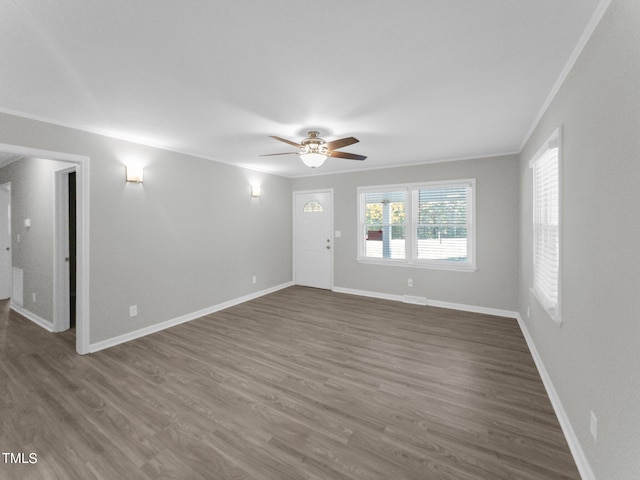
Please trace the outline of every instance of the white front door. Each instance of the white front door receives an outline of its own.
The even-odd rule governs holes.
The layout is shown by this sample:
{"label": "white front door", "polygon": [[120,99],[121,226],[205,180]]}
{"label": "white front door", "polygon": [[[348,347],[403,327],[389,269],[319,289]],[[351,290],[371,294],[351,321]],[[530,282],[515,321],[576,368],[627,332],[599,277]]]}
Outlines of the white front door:
{"label": "white front door", "polygon": [[319,192],[294,192],[294,276],[296,284],[326,289],[330,289],[332,285],[333,242],[332,237],[332,214],[333,200],[331,191],[323,191]]}
{"label": "white front door", "polygon": [[10,211],[10,198],[11,200],[10,183],[0,185],[0,299],[8,299],[12,293],[12,265],[11,250]]}

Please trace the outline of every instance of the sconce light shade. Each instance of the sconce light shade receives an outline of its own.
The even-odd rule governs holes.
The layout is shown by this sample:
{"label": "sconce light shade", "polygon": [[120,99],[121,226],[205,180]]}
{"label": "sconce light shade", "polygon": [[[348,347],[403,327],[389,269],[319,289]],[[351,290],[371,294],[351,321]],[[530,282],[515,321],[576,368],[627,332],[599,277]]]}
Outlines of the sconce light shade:
{"label": "sconce light shade", "polygon": [[139,183],[143,183],[143,168],[135,166],[126,166],[126,181],[129,182]]}
{"label": "sconce light shade", "polygon": [[260,197],[261,193],[261,189],[260,185],[252,185],[251,188],[251,196],[254,197]]}

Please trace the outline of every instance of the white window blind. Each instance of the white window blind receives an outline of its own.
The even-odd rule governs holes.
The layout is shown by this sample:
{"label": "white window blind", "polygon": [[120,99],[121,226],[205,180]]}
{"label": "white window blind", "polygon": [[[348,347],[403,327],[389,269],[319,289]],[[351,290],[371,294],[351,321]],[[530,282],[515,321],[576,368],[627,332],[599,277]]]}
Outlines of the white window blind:
{"label": "white window blind", "polygon": [[560,193],[559,170],[559,141],[557,136],[550,139],[545,150],[530,163],[533,170],[533,292],[543,306],[555,320],[559,320],[559,284],[560,262]]}
{"label": "white window blind", "polygon": [[457,262],[468,262],[470,219],[468,212],[470,187],[458,185],[448,186],[422,187],[416,190],[414,195],[416,208],[415,217],[417,221],[416,242],[416,256],[418,260]]}

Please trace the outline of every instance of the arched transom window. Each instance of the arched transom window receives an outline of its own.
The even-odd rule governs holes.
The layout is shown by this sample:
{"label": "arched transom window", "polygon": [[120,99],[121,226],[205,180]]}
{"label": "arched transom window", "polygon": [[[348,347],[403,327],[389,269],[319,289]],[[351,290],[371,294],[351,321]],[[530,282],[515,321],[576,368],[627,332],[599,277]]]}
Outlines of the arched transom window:
{"label": "arched transom window", "polygon": [[313,200],[306,203],[303,208],[303,212],[306,213],[318,213],[323,212],[323,208],[321,204],[317,201]]}

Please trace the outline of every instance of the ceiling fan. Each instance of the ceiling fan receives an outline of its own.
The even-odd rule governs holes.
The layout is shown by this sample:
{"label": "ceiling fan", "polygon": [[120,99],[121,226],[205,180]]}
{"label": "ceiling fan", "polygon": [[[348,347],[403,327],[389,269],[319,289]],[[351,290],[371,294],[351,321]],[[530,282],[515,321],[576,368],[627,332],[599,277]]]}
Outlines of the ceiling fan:
{"label": "ceiling fan", "polygon": [[314,168],[320,167],[329,156],[338,158],[363,161],[368,157],[365,156],[337,151],[337,149],[360,142],[355,137],[349,137],[328,142],[319,137],[319,131],[308,131],[309,136],[298,143],[276,136],[269,137],[296,147],[300,149],[299,151],[260,155],[261,156],[286,155],[293,154],[299,155],[305,165]]}

